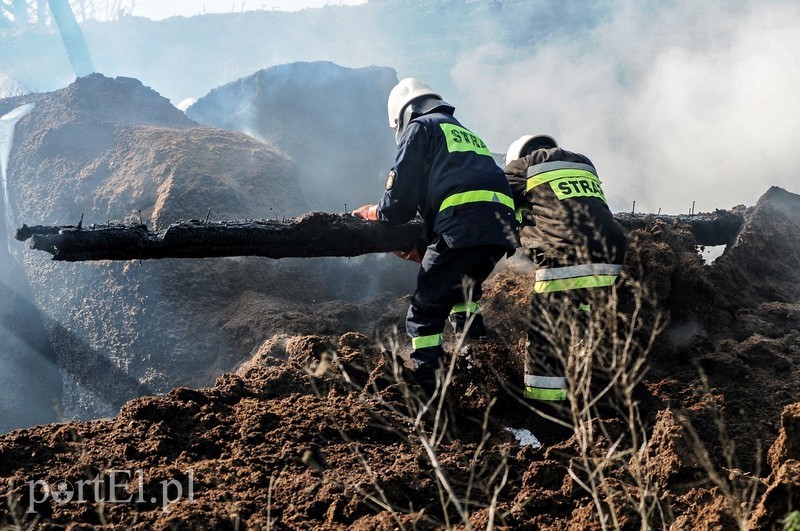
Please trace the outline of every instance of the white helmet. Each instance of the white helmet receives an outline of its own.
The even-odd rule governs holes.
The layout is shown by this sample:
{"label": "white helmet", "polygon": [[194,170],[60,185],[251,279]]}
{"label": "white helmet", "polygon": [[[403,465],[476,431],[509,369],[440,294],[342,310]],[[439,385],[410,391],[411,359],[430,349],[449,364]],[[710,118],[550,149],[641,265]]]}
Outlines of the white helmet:
{"label": "white helmet", "polygon": [[394,128],[399,126],[402,118],[401,114],[408,103],[417,98],[423,96],[430,96],[442,100],[441,96],[415,78],[408,77],[402,80],[392,89],[389,95],[387,105],[389,123],[390,127]]}
{"label": "white helmet", "polygon": [[398,144],[408,124],[413,118],[436,110],[452,114],[456,109],[426,85],[410,76],[397,83],[389,94],[389,100],[386,106],[389,114],[389,127],[395,130],[394,137]]}
{"label": "white helmet", "polygon": [[537,149],[544,147],[552,148],[558,146],[557,141],[551,136],[543,134],[535,135],[524,135],[516,140],[509,146],[505,159],[505,163],[507,164],[528,154]]}

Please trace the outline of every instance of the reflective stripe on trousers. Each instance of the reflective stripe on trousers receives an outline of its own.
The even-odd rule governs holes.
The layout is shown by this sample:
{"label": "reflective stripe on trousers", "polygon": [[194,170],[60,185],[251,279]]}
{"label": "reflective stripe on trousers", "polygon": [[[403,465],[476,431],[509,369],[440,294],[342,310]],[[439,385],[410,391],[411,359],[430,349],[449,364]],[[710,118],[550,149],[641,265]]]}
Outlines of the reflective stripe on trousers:
{"label": "reflective stripe on trousers", "polygon": [[452,309],[450,313],[453,314],[457,313],[476,314],[480,314],[481,310],[480,306],[475,302],[471,302],[467,303],[460,303],[453,305]]}
{"label": "reflective stripe on trousers", "polygon": [[[432,334],[434,335],[422,336],[412,338],[412,347],[414,350],[439,346],[443,344],[443,334]],[[460,303],[453,305],[450,314],[463,313],[467,315],[476,315],[481,313],[480,306],[475,302],[471,302],[467,303]]]}
{"label": "reflective stripe on trousers", "polygon": [[565,401],[567,398],[567,383],[565,377],[551,376],[539,376],[525,374],[524,381],[525,388],[524,393],[524,397],[530,399],[546,401]]}
{"label": "reflective stripe on trousers", "polygon": [[615,281],[622,268],[621,264],[609,264],[600,263],[596,264],[584,264],[580,265],[540,269],[536,271],[534,289],[535,293],[544,293],[566,291],[576,289],[606,287],[611,286]]}
{"label": "reflective stripe on trousers", "polygon": [[526,385],[524,392],[524,397],[529,399],[545,401],[567,401],[567,389],[548,389],[528,387]]}
{"label": "reflective stripe on trousers", "polygon": [[412,347],[414,350],[439,346],[443,344],[443,336],[440,332],[439,334],[435,334],[426,336],[421,336],[412,338]]}

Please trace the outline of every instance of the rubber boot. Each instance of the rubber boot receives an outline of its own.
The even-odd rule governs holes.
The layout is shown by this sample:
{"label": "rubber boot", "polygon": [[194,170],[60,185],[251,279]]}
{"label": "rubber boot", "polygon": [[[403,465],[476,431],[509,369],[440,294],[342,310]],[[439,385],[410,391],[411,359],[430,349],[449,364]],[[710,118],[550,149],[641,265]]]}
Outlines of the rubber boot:
{"label": "rubber boot", "polygon": [[[483,317],[480,313],[470,315],[471,321],[467,330],[467,337],[471,339],[479,339],[487,336],[488,332],[484,324]],[[455,336],[461,336],[467,326],[468,319],[466,312],[458,312],[456,313],[451,313],[448,318],[454,330]]]}
{"label": "rubber boot", "polygon": [[414,350],[410,356],[413,364],[413,368],[408,382],[418,386],[430,396],[436,388],[438,379],[444,365],[445,357],[445,352],[441,346],[423,348]]}

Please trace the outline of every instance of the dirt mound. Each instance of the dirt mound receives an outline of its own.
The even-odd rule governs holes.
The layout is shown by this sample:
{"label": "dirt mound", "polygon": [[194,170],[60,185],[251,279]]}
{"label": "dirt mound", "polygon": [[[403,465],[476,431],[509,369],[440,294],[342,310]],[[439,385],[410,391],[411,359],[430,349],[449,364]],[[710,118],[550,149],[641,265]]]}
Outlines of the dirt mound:
{"label": "dirt mound", "polygon": [[130,78],[109,79],[97,73],[77,80],[66,89],[30,98],[35,104],[35,109],[18,124],[15,134],[15,149],[9,168],[12,203],[17,205],[19,222],[34,220],[57,223],[66,219],[79,219],[82,213],[88,222],[120,221],[135,217],[159,226],[180,219],[204,217],[210,212],[215,216],[266,217],[270,207],[295,215],[308,210],[295,186],[296,174],[292,164],[274,150],[245,136],[198,126],[153,90]]}
{"label": "dirt mound", "polygon": [[777,187],[771,187],[748,213],[748,221],[730,251],[719,258],[712,271],[714,283],[717,287],[718,295],[715,300],[730,312],[738,308],[773,303],[784,303],[793,304],[800,300],[800,286],[797,282],[796,270],[800,265],[800,221],[797,214],[798,203],[797,196]]}
{"label": "dirt mound", "polygon": [[[63,381],[63,392],[55,408],[63,418],[84,419],[113,416],[128,399],[181,386],[205,386],[252,354],[253,339],[296,330],[283,315],[305,302],[302,314],[329,324],[330,331],[370,331],[369,324],[318,303],[328,300],[369,301],[384,291],[404,290],[396,280],[373,279],[352,290],[353,279],[364,268],[386,261],[382,256],[332,263],[321,260],[275,261],[239,258],[212,260],[171,260],[140,262],[96,262],[77,265],[56,264],[12,241],[21,259],[21,267],[53,347]],[[8,174],[9,204],[18,223],[103,224],[109,221],[144,223],[157,230],[181,219],[259,219],[308,212],[308,206],[299,190],[296,165],[278,150],[243,134],[197,125],[156,92],[131,78],[109,78],[96,74],[81,78],[63,90],[0,101],[0,114],[26,103],[35,103],[33,110],[17,123]],[[271,308],[253,320],[239,312],[249,311],[260,297],[260,306]],[[3,247],[3,259],[12,260]],[[54,409],[50,399],[45,407]]]}
{"label": "dirt mound", "polygon": [[[663,381],[662,390],[701,409],[702,402],[709,397],[719,406],[727,424],[727,437],[736,441],[734,455],[738,464],[753,473],[764,460],[764,452],[773,439],[782,407],[799,399],[796,387],[792,382],[798,377],[798,362],[800,351],[800,295],[797,288],[797,273],[800,262],[798,243],[800,197],[774,186],[762,196],[755,207],[745,210],[745,223],[735,243],[711,265],[705,265],[692,254],[692,240],[684,234],[680,241],[665,241],[670,247],[667,257],[676,256],[679,248],[684,259],[672,260],[671,273],[661,285],[670,287],[661,293],[660,303],[669,310],[670,323],[653,354],[653,373]],[[708,418],[704,436],[706,441],[720,440],[712,419]],[[656,262],[648,261],[644,270],[649,278]],[[727,443],[719,443],[718,451],[723,452]]]}
{"label": "dirt mound", "polygon": [[[560,428],[544,422],[519,398],[520,346],[524,336],[524,307],[532,275],[524,262],[511,260],[493,276],[486,294],[486,316],[493,335],[462,351],[448,332],[445,345],[457,355],[445,400],[428,407],[396,376],[403,373],[403,349],[393,349],[389,321],[382,324],[383,335],[371,338],[358,333],[275,335],[262,342],[255,356],[234,374],[223,375],[208,389],[177,388],[166,395],[133,399],[113,419],[19,430],[0,438],[0,472],[10,493],[0,513],[6,523],[40,520],[57,529],[77,521],[86,526],[121,525],[141,530],[155,527],[373,529],[501,526],[537,529],[601,529],[601,517],[612,527],[635,529],[644,526],[707,529],[771,529],[793,514],[798,502],[798,352],[798,302],[770,300],[770,290],[751,301],[728,291],[738,284],[720,279],[719,264],[747,270],[736,258],[753,256],[751,246],[797,225],[800,196],[772,188],[747,215],[739,240],[714,264],[704,264],[685,225],[657,223],[631,232],[625,289],[619,290],[620,308],[638,317],[642,338],[665,316],[670,322],[648,350],[647,395],[641,395],[643,422],[632,426],[616,414],[604,414],[589,425]],[[789,236],[787,253],[779,245],[763,248],[772,253],[775,279],[798,279]],[[523,428],[531,430],[545,445],[522,445]],[[779,232],[759,233],[767,226]]]}
{"label": "dirt mound", "polygon": [[196,125],[166,99],[134,78],[120,77],[112,79],[99,74],[93,74],[76,80],[64,89],[41,95],[36,100],[40,107],[34,119],[39,119],[48,124],[48,129],[56,129],[61,125],[75,122],[106,123],[131,123],[176,128],[188,128]]}
{"label": "dirt mound", "polygon": [[[5,517],[26,521],[36,514],[57,527],[73,522],[120,524],[143,529],[168,526],[234,529],[238,526],[292,528],[310,526],[341,529],[372,529],[398,525],[427,527],[443,524],[446,510],[430,506],[439,493],[422,437],[408,413],[419,405],[403,396],[406,388],[390,381],[385,364],[366,336],[349,333],[339,337],[297,336],[275,342],[237,375],[224,375],[213,388],[203,390],[177,389],[164,396],[139,398],[126,405],[115,419],[14,432],[2,439],[0,475],[6,478],[16,504]],[[492,420],[493,437],[483,441],[483,409],[488,405],[466,375],[476,376],[482,369],[459,366],[465,378],[454,381],[454,390],[462,397],[458,425],[446,426],[435,445],[444,470],[460,493],[472,481],[483,484],[471,503],[490,506],[494,487],[502,488],[507,479],[497,472],[510,471],[515,485],[535,481],[537,475],[553,475],[559,467],[555,461],[547,461],[527,478],[520,475],[535,453],[518,447],[512,434]],[[81,482],[99,477],[109,489],[106,466],[116,470],[117,498],[125,503],[109,503],[97,512],[92,484]],[[69,486],[65,489],[91,502],[52,504],[40,485],[27,484],[26,474],[34,474],[44,482]],[[46,455],[71,454],[76,459],[55,467],[21,449],[30,443],[48,449]],[[182,502],[165,505],[160,483],[168,479],[181,485],[181,497],[176,485],[169,498],[184,498]],[[478,511],[475,522],[493,518],[487,511]],[[568,488],[562,502],[569,503],[574,489]],[[528,519],[524,512],[517,511],[520,523]],[[510,509],[514,497],[503,496]]]}

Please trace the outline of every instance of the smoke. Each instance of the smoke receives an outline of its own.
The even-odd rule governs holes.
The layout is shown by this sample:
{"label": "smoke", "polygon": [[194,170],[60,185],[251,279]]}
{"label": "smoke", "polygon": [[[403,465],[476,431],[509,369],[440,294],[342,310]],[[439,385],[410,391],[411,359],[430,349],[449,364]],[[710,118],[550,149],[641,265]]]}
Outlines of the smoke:
{"label": "smoke", "polygon": [[[87,25],[86,32],[98,68],[107,75],[134,76],[177,103],[188,97],[200,98],[210,90],[262,69],[302,61],[327,61],[353,68],[376,65],[394,68],[398,77],[417,76],[457,107],[457,116],[501,154],[516,137],[536,130],[555,134],[564,146],[588,155],[598,167],[613,211],[629,211],[635,202],[637,212],[686,213],[694,203],[697,212],[755,203],[771,184],[797,192],[793,170],[798,157],[794,148],[800,138],[800,80],[799,6],[791,0],[746,0],[672,1],[592,0],[578,4],[551,0],[445,1],[414,3],[385,0],[352,7],[329,7],[294,13],[252,12],[208,17],[172,18],[156,24],[136,17],[123,17],[118,23]],[[45,90],[36,58],[56,56],[58,43],[43,40],[35,55],[21,42],[11,39],[11,53],[1,57],[31,89]],[[64,79],[63,65],[47,65],[51,81]],[[331,106],[319,115],[320,123],[344,113]]]}
{"label": "smoke", "polygon": [[[5,215],[5,221],[9,236],[13,233],[17,226],[10,200],[7,179],[7,170],[9,163],[9,159],[13,143],[14,130],[17,121],[30,112],[34,106],[33,102],[28,104],[23,105],[0,117],[0,173],[2,177],[2,183],[3,203]],[[13,249],[9,243],[9,253],[14,253]]]}
{"label": "smoke", "polygon": [[13,429],[56,420],[61,392],[61,385],[54,352],[48,341],[40,312],[31,299],[26,279],[19,263],[19,249],[11,243],[16,224],[8,183],[9,158],[12,148],[16,123],[32,110],[34,104],[30,103],[16,108],[0,117],[0,169],[3,201],[0,205],[3,221],[0,231],[0,434]]}
{"label": "smoke", "polygon": [[0,99],[13,97],[22,95],[28,92],[19,82],[4,72],[0,72]]}
{"label": "smoke", "polygon": [[58,417],[62,387],[55,353],[49,342],[41,315],[25,285],[25,277],[10,257],[0,252],[0,329],[0,434],[16,428],[56,421]]}
{"label": "smoke", "polygon": [[[393,161],[396,148],[391,131],[386,125],[386,96],[398,80],[393,69],[383,67],[347,68],[328,62],[302,62],[271,67],[217,88],[186,109],[187,116],[201,124],[242,132],[277,149],[292,158],[298,169],[298,185],[303,193],[305,208],[330,212],[349,212],[362,205],[376,203],[384,192],[386,175]],[[400,294],[413,290],[416,269],[394,256],[371,255],[348,260],[337,258],[281,262],[288,267],[292,264],[305,273],[319,270],[330,297],[350,301],[366,301],[388,291]],[[294,217],[303,211],[287,213]]]}
{"label": "smoke", "polygon": [[523,134],[542,132],[554,134],[565,148],[584,153],[596,163],[613,211],[630,210],[635,200],[636,211],[686,213],[696,200],[696,212],[731,207],[738,204],[752,205],[772,184],[798,192],[795,172],[800,156],[795,148],[800,142],[800,74],[800,6],[790,1],[750,2],[709,1],[637,2],[630,0],[614,3],[602,20],[578,34],[555,33],[526,50],[506,44],[487,44],[460,57],[451,70],[452,80],[463,97],[456,103],[465,122],[474,127],[494,150],[504,152],[509,143]]}

